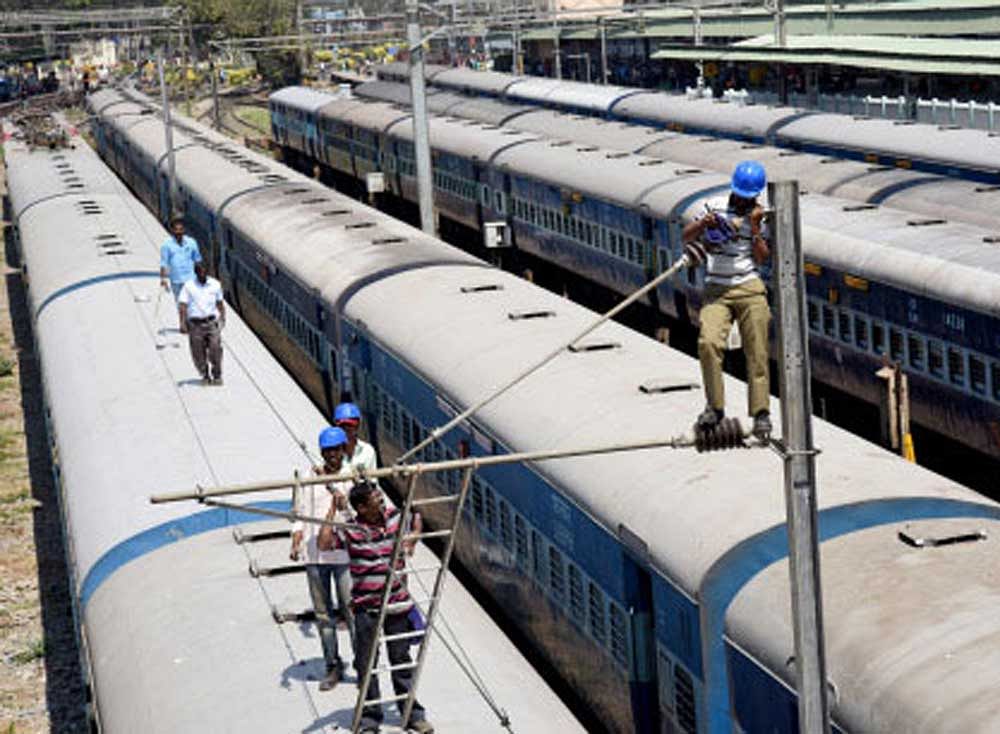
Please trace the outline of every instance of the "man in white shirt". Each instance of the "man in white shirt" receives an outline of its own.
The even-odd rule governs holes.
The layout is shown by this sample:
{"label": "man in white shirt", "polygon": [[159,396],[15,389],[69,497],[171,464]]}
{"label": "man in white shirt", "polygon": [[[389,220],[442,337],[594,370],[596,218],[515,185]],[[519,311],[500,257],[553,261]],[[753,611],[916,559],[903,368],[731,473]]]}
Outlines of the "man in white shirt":
{"label": "man in white shirt", "polygon": [[225,324],[225,307],[222,288],[218,280],[208,276],[206,266],[200,261],[194,265],[195,277],[184,284],[178,297],[180,313],[181,333],[189,333],[189,342],[192,358],[204,384],[222,385],[222,354],[221,331]]}
{"label": "man in white shirt", "polygon": [[[296,521],[292,526],[291,560],[303,559],[326,666],[326,676],[321,682],[319,688],[324,691],[334,688],[343,676],[344,664],[340,657],[334,611],[338,609],[348,625],[352,647],[354,643],[354,620],[350,605],[352,585],[348,552],[342,548],[325,551],[318,549],[317,542],[321,526],[315,523]],[[352,522],[353,515],[347,500],[353,481],[345,481],[301,487],[298,493],[294,509],[297,515],[324,520],[333,509],[335,522]],[[323,467],[313,467],[316,475],[335,475],[345,468],[344,458],[348,437],[342,429],[328,426],[319,434],[319,446],[324,462]],[[337,608],[333,606],[331,582],[335,582],[337,597]]]}

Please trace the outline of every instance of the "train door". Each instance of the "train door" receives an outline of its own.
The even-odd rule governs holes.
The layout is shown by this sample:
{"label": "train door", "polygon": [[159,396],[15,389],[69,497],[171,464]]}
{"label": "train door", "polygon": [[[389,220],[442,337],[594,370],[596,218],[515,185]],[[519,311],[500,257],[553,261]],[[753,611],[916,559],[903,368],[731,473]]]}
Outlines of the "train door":
{"label": "train door", "polygon": [[[652,578],[647,564],[645,543],[635,537],[636,556],[629,547],[623,555],[623,575],[629,620],[630,668],[630,700],[636,734],[657,734],[661,732],[654,623]],[[624,526],[620,529],[623,535],[631,535]]]}

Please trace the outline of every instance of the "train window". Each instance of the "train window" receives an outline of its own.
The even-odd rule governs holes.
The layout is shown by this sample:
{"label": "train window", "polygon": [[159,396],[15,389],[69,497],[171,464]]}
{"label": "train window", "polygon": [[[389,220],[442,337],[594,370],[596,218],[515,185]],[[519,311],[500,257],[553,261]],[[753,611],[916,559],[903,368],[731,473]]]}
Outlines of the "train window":
{"label": "train window", "polygon": [[527,532],[524,519],[519,515],[514,513],[514,539],[515,555],[518,566],[523,569],[527,568],[529,558],[528,549]]}
{"label": "train window", "polygon": [[855,345],[860,349],[867,350],[869,343],[869,325],[867,320],[860,316],[854,316],[854,335]]}
{"label": "train window", "polygon": [[569,562],[568,566],[569,596],[569,604],[572,621],[581,627],[585,627],[587,618],[584,597],[582,574],[575,564]]}
{"label": "train window", "polygon": [[890,327],[889,331],[890,357],[893,361],[902,362],[904,358],[904,345],[903,334],[897,329]]}
{"label": "train window", "polygon": [[929,370],[932,375],[940,378],[944,378],[944,351],[941,344],[932,340],[928,340],[928,360]]}
{"label": "train window", "polygon": [[592,581],[589,585],[588,605],[589,609],[589,626],[591,635],[596,642],[603,647],[606,643],[606,632],[605,609],[604,595],[601,589]]}
{"label": "train window", "polygon": [[484,510],[483,489],[478,477],[473,476],[471,481],[472,513],[478,523],[482,525],[484,514]]}
{"label": "train window", "polygon": [[833,308],[825,304],[822,308],[823,322],[823,332],[828,336],[835,336],[836,329],[836,325]]}
{"label": "train window", "polygon": [[626,667],[628,666],[628,637],[627,620],[624,611],[615,604],[613,602],[610,606],[610,645],[612,654],[618,663]]}
{"label": "train window", "polygon": [[886,350],[885,339],[885,328],[883,324],[877,321],[872,321],[872,348],[875,353],[880,355],[885,354]]}
{"label": "train window", "polygon": [[628,260],[632,262],[638,262],[637,245],[637,241],[629,237],[628,242]]}
{"label": "train window", "polygon": [[540,584],[544,585],[546,577],[545,570],[545,561],[543,551],[543,542],[540,535],[536,530],[531,530],[531,545],[534,575],[536,579]]}
{"label": "train window", "polygon": [[484,522],[485,526],[490,533],[496,534],[497,530],[497,515],[496,498],[495,493],[491,486],[483,482],[485,498],[484,517]]}
{"label": "train window", "polygon": [[528,220],[533,224],[537,224],[537,210],[535,204],[529,204],[529,209]]}
{"label": "train window", "polygon": [[960,349],[952,347],[948,347],[948,369],[950,380],[954,385],[965,385],[965,371],[964,356]]}
{"label": "train window", "polygon": [[839,334],[841,341],[848,343],[852,343],[852,337],[851,328],[852,322],[851,315],[845,310],[840,310],[838,314],[839,328]]}
{"label": "train window", "polygon": [[563,602],[565,597],[565,583],[563,558],[561,552],[554,546],[549,545],[549,586],[552,597],[558,602]]}
{"label": "train window", "polygon": [[972,390],[979,394],[986,394],[986,369],[983,360],[973,355],[969,355],[969,383]]}
{"label": "train window", "polygon": [[996,362],[992,362],[990,366],[990,379],[992,387],[992,395],[994,400],[1000,401],[1000,363]]}
{"label": "train window", "polygon": [[683,734],[694,734],[698,731],[697,712],[693,680],[689,673],[680,665],[676,665],[674,669],[675,677],[675,706],[677,722]]}
{"label": "train window", "polygon": [[498,191],[495,196],[495,207],[498,212],[503,212],[504,208],[503,193]]}
{"label": "train window", "polygon": [[500,499],[498,504],[499,510],[499,522],[500,538],[503,545],[507,550],[513,552],[514,547],[513,533],[510,506],[504,501]]}
{"label": "train window", "polygon": [[810,330],[818,332],[820,329],[820,310],[818,304],[811,300],[807,300],[807,304],[808,322]]}
{"label": "train window", "polygon": [[913,368],[921,370],[925,370],[925,356],[924,343],[922,338],[914,334],[909,334],[907,338],[908,358],[909,365]]}

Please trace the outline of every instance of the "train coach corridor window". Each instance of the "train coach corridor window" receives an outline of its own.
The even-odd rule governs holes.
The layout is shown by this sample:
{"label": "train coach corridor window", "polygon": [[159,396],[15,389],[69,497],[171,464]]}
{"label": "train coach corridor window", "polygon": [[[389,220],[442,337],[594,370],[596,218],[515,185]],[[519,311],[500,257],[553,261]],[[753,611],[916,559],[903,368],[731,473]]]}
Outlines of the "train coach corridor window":
{"label": "train coach corridor window", "polygon": [[570,562],[568,566],[569,596],[569,604],[570,614],[572,621],[582,628],[586,627],[587,618],[583,588],[583,581],[581,573],[577,566]]}
{"label": "train coach corridor window", "polygon": [[948,347],[948,368],[949,378],[952,384],[961,386],[965,385],[965,369],[963,353],[959,349],[952,347]]}
{"label": "train coach corridor window", "polygon": [[986,369],[983,360],[970,354],[969,357],[969,385],[973,392],[982,395],[986,395]]}
{"label": "train coach corridor window", "polygon": [[603,591],[592,581],[589,585],[588,603],[589,611],[589,621],[590,633],[592,637],[599,645],[604,646],[607,639],[606,626],[605,601]]}
{"label": "train coach corridor window", "polygon": [[885,336],[885,329],[884,325],[876,321],[872,321],[872,348],[875,354],[882,355],[886,353]]}
{"label": "train coach corridor window", "polygon": [[836,325],[833,308],[829,306],[825,305],[822,307],[823,321],[823,330],[824,334],[831,337],[835,337],[836,333]]}
{"label": "train coach corridor window", "polygon": [[549,585],[551,594],[554,600],[561,604],[565,601],[565,585],[564,564],[561,552],[554,546],[549,545]]}
{"label": "train coach corridor window", "polygon": [[929,371],[934,376],[943,379],[945,375],[944,370],[944,351],[942,346],[939,342],[928,340],[928,357]]}
{"label": "train coach corridor window", "polygon": [[924,343],[922,338],[913,334],[909,334],[907,339],[908,355],[908,360],[910,367],[923,371],[926,367]]}
{"label": "train coach corridor window", "polygon": [[855,345],[860,349],[867,351],[869,344],[869,323],[864,317],[858,316],[854,316],[854,335]]}
{"label": "train coach corridor window", "polygon": [[628,666],[629,657],[628,636],[628,627],[626,615],[615,603],[610,604],[610,645],[612,654],[616,661],[624,667]]}
{"label": "train coach corridor window", "polygon": [[515,555],[518,566],[523,570],[528,569],[529,561],[528,536],[525,521],[519,514],[514,513],[514,537]]}
{"label": "train coach corridor window", "polygon": [[531,530],[531,545],[533,572],[536,580],[543,586],[546,584],[546,570],[545,559],[543,551],[544,545],[540,534],[536,530]]}
{"label": "train coach corridor window", "polygon": [[838,315],[839,325],[839,335],[841,341],[850,344],[852,341],[852,335],[851,326],[852,322],[851,315],[845,310],[840,310]]}
{"label": "train coach corridor window", "polygon": [[807,302],[808,324],[811,331],[820,332],[820,310],[818,305],[812,300],[808,300]]}
{"label": "train coach corridor window", "polygon": [[1000,403],[1000,363],[996,362],[992,362],[990,366],[990,377],[992,388],[992,398]]}
{"label": "train coach corridor window", "polygon": [[904,345],[903,334],[897,329],[890,327],[889,333],[890,351],[890,359],[897,362],[902,362],[904,359]]}

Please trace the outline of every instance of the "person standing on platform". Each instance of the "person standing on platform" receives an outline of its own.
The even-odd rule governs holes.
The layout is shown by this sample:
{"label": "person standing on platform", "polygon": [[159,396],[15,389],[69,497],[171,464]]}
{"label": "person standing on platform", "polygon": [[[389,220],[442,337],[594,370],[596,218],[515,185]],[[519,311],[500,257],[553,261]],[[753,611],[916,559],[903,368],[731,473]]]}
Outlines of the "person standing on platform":
{"label": "person standing on platform", "polygon": [[749,413],[753,418],[753,433],[760,438],[768,437],[772,428],[769,411],[769,361],[768,332],[770,313],[765,285],[758,269],[771,256],[763,221],[764,211],[757,198],[766,187],[766,170],[758,161],[743,161],[736,166],[731,182],[731,191],[728,197],[709,201],[705,215],[685,226],[682,236],[686,252],[695,265],[706,264],[704,303],[700,312],[699,354],[707,403],[705,410],[697,419],[697,427],[704,429],[713,429],[725,415],[725,400],[722,372],[722,365],[726,341],[734,320],[738,326],[746,359]]}
{"label": "person standing on platform", "polygon": [[160,273],[161,285],[165,290],[169,288],[172,292],[176,302],[185,283],[194,277],[194,265],[202,260],[199,248],[196,241],[192,238],[185,235],[185,228],[183,218],[180,214],[174,214],[170,221],[171,236],[162,245],[160,251]]}
{"label": "person standing on platform", "polygon": [[356,403],[344,402],[336,406],[334,412],[334,424],[342,429],[347,434],[348,440],[345,456],[349,465],[356,469],[370,471],[377,468],[377,460],[375,451],[373,446],[359,438],[359,433],[361,418],[361,411]]}
{"label": "person standing on platform", "polygon": [[221,284],[215,279],[208,276],[206,266],[200,261],[194,265],[195,277],[184,284],[178,297],[181,331],[188,334],[192,359],[205,384],[222,385],[222,351],[221,332],[225,325],[225,306]]}
{"label": "person standing on platform", "polygon": [[[321,525],[296,520],[292,529],[292,543],[290,554],[292,560],[304,559],[307,579],[326,665],[326,675],[319,685],[321,691],[332,690],[343,677],[345,667],[340,655],[337,635],[335,609],[339,611],[347,624],[353,650],[354,642],[354,618],[350,607],[351,597],[351,577],[348,552],[343,549],[320,550],[317,545]],[[324,485],[308,485],[299,489],[294,509],[297,515],[319,519],[331,517],[333,522],[344,523],[353,520],[348,503],[348,493],[353,485],[352,481],[334,481]],[[344,460],[347,436],[341,428],[327,427],[319,434],[319,447],[324,463],[322,467],[313,467],[316,475],[335,475],[346,468]],[[337,606],[333,605],[332,588],[336,588]]]}
{"label": "person standing on platform", "polygon": [[[338,533],[326,524],[321,528],[318,543],[320,550],[329,550],[336,547],[345,548],[349,554],[352,579],[352,602],[356,626],[355,651],[360,683],[361,666],[366,665],[372,646],[376,643],[379,612],[396,537],[402,530],[400,510],[384,506],[382,492],[371,482],[359,482],[350,492],[349,501],[355,511],[357,527],[347,528]],[[412,632],[408,614],[415,606],[400,575],[393,575],[391,582],[389,601],[394,607],[385,617],[384,631],[387,636],[396,636]],[[394,639],[386,642],[390,665],[393,688],[397,696],[407,696],[413,686],[413,670],[409,653],[410,639]],[[360,731],[364,734],[377,733],[385,715],[380,704],[372,704],[364,707]],[[421,734],[431,734],[435,728],[427,721],[424,709],[415,699],[409,720],[403,726]],[[381,698],[378,674],[373,671],[365,701],[375,701]],[[327,516],[328,521],[335,522],[336,512],[332,507]],[[405,706],[405,698],[396,702],[401,713]],[[413,543],[409,541],[405,543],[408,552],[412,552]],[[400,558],[400,569],[404,561]]]}

